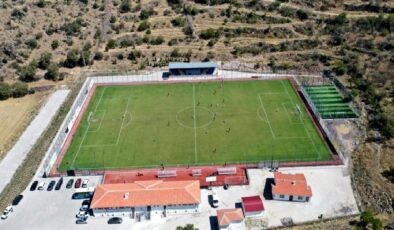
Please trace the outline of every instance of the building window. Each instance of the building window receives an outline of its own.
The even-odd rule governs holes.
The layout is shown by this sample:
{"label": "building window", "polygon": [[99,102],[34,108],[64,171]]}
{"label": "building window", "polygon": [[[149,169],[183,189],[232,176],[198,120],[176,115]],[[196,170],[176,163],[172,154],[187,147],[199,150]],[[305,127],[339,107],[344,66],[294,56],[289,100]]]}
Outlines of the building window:
{"label": "building window", "polygon": [[302,196],[298,196],[298,200],[303,200],[303,197]]}
{"label": "building window", "polygon": [[283,195],[279,195],[279,198],[285,198],[285,196]]}

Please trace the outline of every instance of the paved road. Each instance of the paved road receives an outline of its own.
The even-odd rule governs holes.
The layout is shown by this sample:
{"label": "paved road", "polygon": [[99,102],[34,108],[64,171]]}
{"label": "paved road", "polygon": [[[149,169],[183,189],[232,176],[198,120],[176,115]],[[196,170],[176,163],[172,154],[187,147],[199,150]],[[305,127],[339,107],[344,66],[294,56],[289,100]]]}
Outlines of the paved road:
{"label": "paved road", "polygon": [[6,186],[11,180],[15,172],[22,163],[31,149],[50,123],[52,119],[69,94],[70,90],[58,90],[50,96],[48,100],[44,106],[40,110],[38,114],[30,124],[14,146],[12,148],[5,157],[0,163],[0,173],[1,177],[0,184],[0,194]]}

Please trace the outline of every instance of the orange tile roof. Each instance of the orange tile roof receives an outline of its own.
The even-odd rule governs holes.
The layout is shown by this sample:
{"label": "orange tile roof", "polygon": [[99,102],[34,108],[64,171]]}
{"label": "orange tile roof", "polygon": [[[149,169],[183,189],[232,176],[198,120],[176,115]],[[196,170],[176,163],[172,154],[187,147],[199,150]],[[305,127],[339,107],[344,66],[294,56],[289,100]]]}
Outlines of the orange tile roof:
{"label": "orange tile roof", "polygon": [[275,181],[275,185],[272,186],[272,192],[273,194],[282,195],[305,196],[311,197],[312,195],[312,191],[310,186],[308,186],[305,178],[304,174],[284,174],[279,172],[275,172],[277,173],[274,173]]}
{"label": "orange tile roof", "polygon": [[244,215],[242,209],[238,208],[234,208],[232,209],[221,209],[217,210],[217,216],[218,222],[220,226],[225,226],[230,224],[234,222],[239,222],[243,220],[244,219]]}
{"label": "orange tile roof", "polygon": [[304,174],[286,174],[279,172],[275,172],[274,175],[275,181],[280,180],[298,181],[302,181],[306,182],[306,178],[305,178]]}
{"label": "orange tile roof", "polygon": [[91,208],[131,207],[140,207],[152,205],[166,205],[193,204],[197,204],[201,202],[199,181],[195,180],[189,181],[172,181],[152,180],[150,181],[137,181],[133,183],[115,184],[104,184],[97,186],[91,204]]}

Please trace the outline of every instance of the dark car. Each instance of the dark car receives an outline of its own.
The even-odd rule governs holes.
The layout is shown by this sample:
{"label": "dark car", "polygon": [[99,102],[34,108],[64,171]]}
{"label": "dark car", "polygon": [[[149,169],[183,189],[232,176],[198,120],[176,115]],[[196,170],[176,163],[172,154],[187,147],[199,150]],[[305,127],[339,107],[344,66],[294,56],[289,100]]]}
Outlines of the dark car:
{"label": "dark car", "polygon": [[87,224],[86,219],[77,219],[75,223],[78,224]]}
{"label": "dark car", "polygon": [[55,187],[55,190],[60,190],[63,183],[63,178],[60,178],[60,179],[57,183]]}
{"label": "dark car", "polygon": [[14,206],[18,205],[23,198],[23,195],[20,195],[16,196],[12,202],[13,207]]}
{"label": "dark car", "polygon": [[55,179],[54,181],[53,179],[49,184],[47,190],[48,191],[52,191],[56,183]]}
{"label": "dark car", "polygon": [[122,218],[118,217],[113,217],[108,220],[108,224],[121,224],[122,222]]}
{"label": "dark car", "polygon": [[38,181],[35,181],[31,184],[30,191],[35,191],[37,187],[38,183]]}
{"label": "dark car", "polygon": [[72,186],[74,182],[74,179],[71,179],[67,182],[66,187],[68,189],[70,189]]}
{"label": "dark car", "polygon": [[75,183],[75,187],[74,185],[75,188],[80,188],[81,186],[81,182],[82,182],[81,178],[78,178]]}

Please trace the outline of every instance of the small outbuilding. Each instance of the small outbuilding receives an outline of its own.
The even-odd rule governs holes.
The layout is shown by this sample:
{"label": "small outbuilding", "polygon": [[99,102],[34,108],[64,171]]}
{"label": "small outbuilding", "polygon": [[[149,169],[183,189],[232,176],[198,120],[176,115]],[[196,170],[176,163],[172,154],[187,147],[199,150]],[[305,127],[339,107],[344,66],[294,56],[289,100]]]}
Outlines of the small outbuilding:
{"label": "small outbuilding", "polygon": [[274,200],[293,201],[308,202],[312,196],[312,192],[311,187],[307,185],[307,182],[304,174],[286,174],[279,172],[275,172],[274,175],[275,184],[272,187],[272,195]]}
{"label": "small outbuilding", "polygon": [[260,196],[251,196],[249,197],[242,197],[241,199],[242,201],[242,205],[245,217],[256,216],[262,215],[265,209],[261,198]]}
{"label": "small outbuilding", "polygon": [[241,208],[233,208],[231,209],[221,209],[217,210],[217,215],[218,225],[220,230],[243,230],[245,229],[244,220],[244,215]]}

